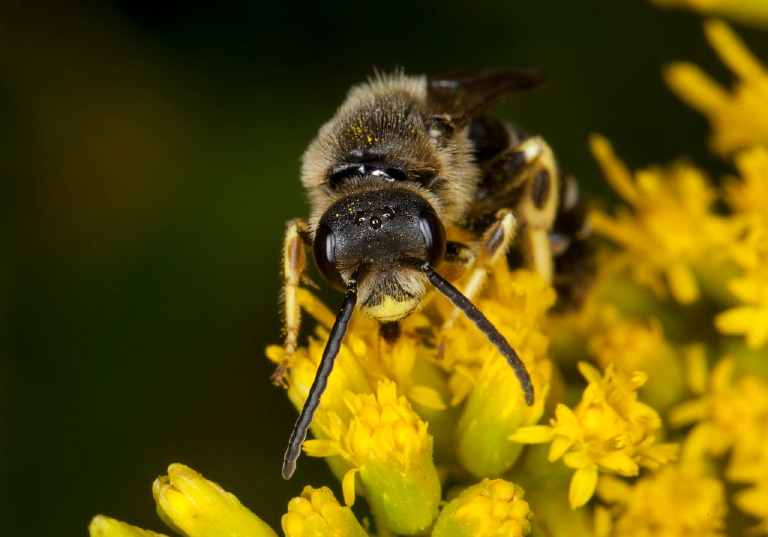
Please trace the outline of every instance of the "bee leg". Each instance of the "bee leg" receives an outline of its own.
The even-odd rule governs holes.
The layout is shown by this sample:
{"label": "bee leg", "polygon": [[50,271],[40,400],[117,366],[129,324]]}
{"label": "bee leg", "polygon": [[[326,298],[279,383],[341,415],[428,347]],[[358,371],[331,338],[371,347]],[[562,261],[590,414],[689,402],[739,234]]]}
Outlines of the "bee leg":
{"label": "bee leg", "polygon": [[448,241],[444,260],[440,267],[439,273],[449,281],[456,281],[463,277],[474,265],[477,254],[471,247],[459,242],[452,241]]}
{"label": "bee leg", "polygon": [[521,222],[520,235],[515,242],[515,247],[521,250],[520,254],[526,265],[535,269],[551,284],[553,273],[552,251],[549,240],[549,233],[553,226],[557,212],[559,189],[559,172],[551,149],[542,138],[535,136],[527,139],[513,149],[513,153],[522,153],[525,162],[521,165],[527,167],[525,191],[516,209],[516,214]]}
{"label": "bee leg", "polygon": [[[477,246],[477,253],[474,265],[470,271],[462,288],[462,293],[472,302],[486,282],[488,272],[500,257],[506,254],[515,237],[516,225],[516,220],[511,210],[503,209],[496,213],[497,219],[484,233]],[[445,340],[444,335],[451,330],[460,312],[459,308],[455,308],[445,321],[440,329],[440,334],[438,348],[438,356],[442,358],[445,348]]]}
{"label": "bee leg", "polygon": [[295,219],[288,222],[283,249],[283,298],[285,309],[285,339],[284,343],[285,357],[277,367],[271,378],[275,385],[284,385],[283,376],[297,347],[297,342],[301,318],[301,312],[297,292],[307,264],[306,246],[309,241],[309,233],[306,221],[299,219]]}

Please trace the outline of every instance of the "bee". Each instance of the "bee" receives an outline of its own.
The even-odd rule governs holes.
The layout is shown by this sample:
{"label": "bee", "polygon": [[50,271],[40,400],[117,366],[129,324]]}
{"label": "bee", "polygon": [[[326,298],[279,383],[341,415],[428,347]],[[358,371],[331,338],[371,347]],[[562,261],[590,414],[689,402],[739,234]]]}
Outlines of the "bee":
{"label": "bee", "polygon": [[[334,117],[323,126],[302,157],[301,180],[312,204],[309,219],[289,221],[283,251],[284,296],[286,321],[285,358],[272,377],[279,384],[297,346],[300,318],[297,290],[307,265],[307,249],[311,250],[318,271],[327,284],[344,293],[344,299],[329,336],[313,385],[289,440],[281,473],[290,479],[355,307],[380,322],[382,338],[391,341],[399,336],[399,321],[420,308],[431,285],[455,305],[454,317],[462,311],[496,347],[515,372],[527,404],[533,404],[534,394],[530,376],[514,349],[471,300],[479,291],[490,266],[503,255],[512,267],[530,266],[560,289],[562,295],[578,300],[580,268],[588,257],[588,222],[574,179],[559,170],[549,146],[538,136],[529,136],[507,122],[483,114],[488,108],[510,97],[539,86],[545,78],[538,69],[506,67],[487,67],[452,71],[435,76],[377,75],[366,83],[353,87]],[[446,225],[461,229],[472,239],[467,245],[447,240]],[[456,267],[468,274],[463,294],[442,274],[456,273]],[[452,317],[442,328],[448,330]]]}

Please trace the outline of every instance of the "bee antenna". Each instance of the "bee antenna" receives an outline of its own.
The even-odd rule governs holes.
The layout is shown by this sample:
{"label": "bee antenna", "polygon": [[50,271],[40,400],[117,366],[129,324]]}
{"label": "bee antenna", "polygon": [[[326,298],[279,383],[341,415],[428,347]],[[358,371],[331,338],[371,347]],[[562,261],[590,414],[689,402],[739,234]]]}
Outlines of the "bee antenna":
{"label": "bee antenna", "polygon": [[530,406],[534,401],[534,391],[530,376],[519,356],[506,339],[478,308],[454,286],[433,269],[429,264],[420,262],[418,268],[425,274],[432,285],[466,315],[499,351],[514,371],[524,395],[526,403]]}
{"label": "bee antenna", "polygon": [[332,370],[357,301],[357,287],[359,279],[362,273],[362,269],[358,269],[348,281],[345,297],[330,333],[316,374],[305,403],[292,431],[284,458],[282,474],[285,479],[290,479],[296,469],[296,465],[302,446],[319,405],[320,399],[326,388],[329,376]]}

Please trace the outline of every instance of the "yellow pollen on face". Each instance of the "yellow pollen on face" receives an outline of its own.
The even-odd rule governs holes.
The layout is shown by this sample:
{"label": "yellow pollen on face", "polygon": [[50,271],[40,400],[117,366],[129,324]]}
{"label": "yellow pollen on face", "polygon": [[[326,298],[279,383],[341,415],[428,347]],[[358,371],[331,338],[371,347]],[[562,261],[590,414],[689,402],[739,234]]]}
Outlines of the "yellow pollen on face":
{"label": "yellow pollen on face", "polygon": [[402,319],[418,308],[420,304],[420,300],[416,298],[406,298],[401,300],[397,300],[386,294],[378,305],[372,306],[361,305],[360,309],[367,315],[382,322],[396,321]]}

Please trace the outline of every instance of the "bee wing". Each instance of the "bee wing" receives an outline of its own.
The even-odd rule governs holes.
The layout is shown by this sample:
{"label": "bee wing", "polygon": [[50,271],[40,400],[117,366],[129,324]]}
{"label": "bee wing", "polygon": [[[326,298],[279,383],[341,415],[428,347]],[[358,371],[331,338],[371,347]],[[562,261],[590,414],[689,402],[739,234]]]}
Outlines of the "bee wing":
{"label": "bee wing", "polygon": [[492,106],[505,100],[510,97],[540,86],[545,80],[545,74],[539,69],[504,66],[487,66],[485,67],[458,69],[430,76],[427,80],[427,104],[430,111],[436,116],[441,116],[450,120],[454,127],[461,127]]}

